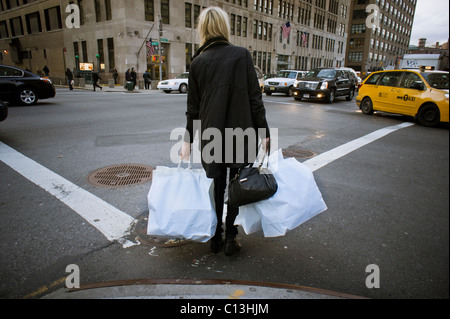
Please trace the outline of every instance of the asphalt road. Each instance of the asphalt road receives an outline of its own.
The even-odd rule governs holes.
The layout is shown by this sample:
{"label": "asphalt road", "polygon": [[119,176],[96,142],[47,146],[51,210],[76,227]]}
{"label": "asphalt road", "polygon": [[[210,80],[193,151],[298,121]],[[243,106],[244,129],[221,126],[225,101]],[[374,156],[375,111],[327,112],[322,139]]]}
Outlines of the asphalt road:
{"label": "asphalt road", "polygon": [[[449,298],[449,136],[448,125],[432,128],[422,127],[407,117],[384,114],[366,116],[359,112],[354,101],[348,102],[341,98],[334,104],[299,102],[281,95],[264,96],[269,126],[278,128],[279,148],[297,147],[319,155],[386,127],[409,123],[414,125],[399,129],[328,163],[313,173],[329,209],[282,237],[264,238],[260,233],[249,235],[240,232],[239,239],[243,247],[239,254],[227,258],[222,252],[214,256],[209,254],[209,244],[193,243],[170,248],[140,244],[125,248],[121,243],[108,238],[74,209],[0,160],[0,298],[38,298],[64,286],[66,265],[75,264],[79,266],[82,284],[115,280],[164,278],[181,279],[229,279],[294,284],[325,289],[372,298]],[[96,92],[58,88],[56,97],[32,107],[11,106],[7,120],[0,123],[0,142],[33,161],[133,218],[141,220],[148,214],[147,197],[151,182],[115,189],[94,186],[88,180],[89,174],[105,166],[127,163],[172,166],[169,155],[176,142],[169,139],[172,129],[185,127],[186,95],[176,93],[166,94],[153,91],[145,93]],[[380,272],[380,288],[366,287],[366,266],[376,264]]]}

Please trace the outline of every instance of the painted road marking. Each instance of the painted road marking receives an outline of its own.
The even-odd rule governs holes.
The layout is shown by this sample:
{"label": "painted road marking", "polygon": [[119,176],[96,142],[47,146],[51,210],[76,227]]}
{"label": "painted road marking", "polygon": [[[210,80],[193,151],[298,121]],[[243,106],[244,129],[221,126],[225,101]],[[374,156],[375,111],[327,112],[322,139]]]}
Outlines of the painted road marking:
{"label": "painted road marking", "polygon": [[[0,143],[0,160],[22,175],[60,200],[76,212],[97,229],[110,241],[119,241],[125,248],[135,244],[123,239],[128,233],[137,220],[107,203],[101,199],[74,184],[1,142]],[[400,129],[412,126],[415,123],[403,123],[398,125],[387,127],[376,131],[342,145],[308,160],[302,163],[314,171],[315,171],[340,158],[364,146]]]}
{"label": "painted road marking", "polygon": [[331,150],[316,156],[310,159],[303,162],[303,164],[310,168],[313,171],[317,170],[334,161],[348,154],[393,132],[403,128],[409,127],[414,125],[414,123],[405,123],[388,127],[378,130],[359,138],[342,145]]}
{"label": "painted road marking", "polygon": [[130,231],[132,227],[137,220],[90,193],[67,180],[1,142],[0,143],[0,160],[22,175],[29,180],[45,190],[68,206],[101,232],[109,241],[118,241],[125,247],[130,246],[130,242],[123,239]]}

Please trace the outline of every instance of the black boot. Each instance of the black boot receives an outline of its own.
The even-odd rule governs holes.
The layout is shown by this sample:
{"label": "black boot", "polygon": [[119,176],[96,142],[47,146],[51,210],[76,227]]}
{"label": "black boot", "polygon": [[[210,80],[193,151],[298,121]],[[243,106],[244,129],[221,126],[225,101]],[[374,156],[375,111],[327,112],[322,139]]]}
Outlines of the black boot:
{"label": "black boot", "polygon": [[211,252],[215,254],[218,253],[221,248],[223,243],[222,234],[220,233],[218,234],[217,234],[211,238]]}
{"label": "black boot", "polygon": [[240,251],[241,247],[237,241],[235,240],[236,236],[237,235],[233,234],[231,235],[227,234],[225,240],[225,245],[224,249],[225,253],[226,256],[230,256],[234,254],[236,252]]}

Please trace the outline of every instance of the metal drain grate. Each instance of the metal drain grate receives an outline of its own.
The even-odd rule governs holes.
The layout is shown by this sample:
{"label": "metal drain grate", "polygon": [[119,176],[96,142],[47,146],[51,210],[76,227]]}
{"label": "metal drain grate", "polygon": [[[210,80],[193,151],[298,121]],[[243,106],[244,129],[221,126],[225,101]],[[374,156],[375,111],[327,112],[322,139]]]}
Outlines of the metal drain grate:
{"label": "metal drain grate", "polygon": [[287,147],[289,148],[282,149],[283,155],[285,157],[292,157],[296,158],[305,159],[313,157],[317,155],[317,154],[309,150],[300,148],[298,147]]}
{"label": "metal drain grate", "polygon": [[88,179],[90,183],[96,186],[111,188],[118,188],[130,185],[134,185],[149,182],[152,178],[152,172],[154,168],[150,166],[135,164],[120,164],[106,167],[93,172],[89,175]]}

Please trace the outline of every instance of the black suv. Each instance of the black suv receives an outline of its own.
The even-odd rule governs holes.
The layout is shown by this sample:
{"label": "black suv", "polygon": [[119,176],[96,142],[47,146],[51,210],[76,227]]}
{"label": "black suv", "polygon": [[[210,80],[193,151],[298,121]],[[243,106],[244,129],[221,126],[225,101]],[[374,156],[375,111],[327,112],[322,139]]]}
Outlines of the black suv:
{"label": "black suv", "polygon": [[307,100],[312,99],[319,99],[327,101],[329,103],[333,103],[338,96],[346,96],[347,100],[349,101],[353,99],[355,90],[355,86],[348,77],[348,75],[342,70],[335,68],[315,68],[308,72],[305,77],[295,83],[293,90],[294,99],[299,101],[303,99]]}
{"label": "black suv", "polygon": [[46,78],[42,78],[38,75],[32,73],[12,66],[0,65],[0,99],[9,102],[18,102],[25,105],[33,105],[37,103],[39,99],[45,99],[55,97],[55,89],[50,80]]}

